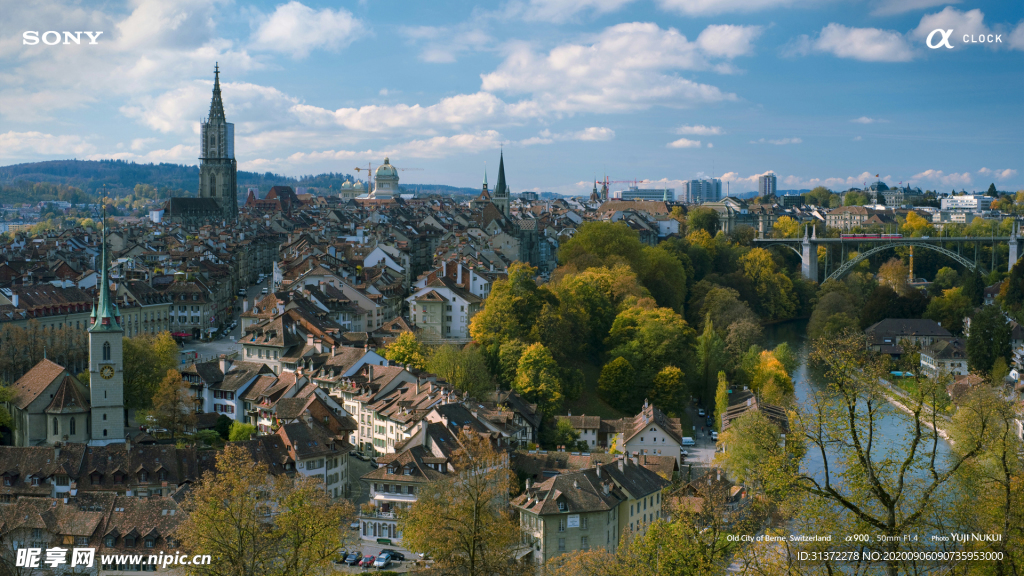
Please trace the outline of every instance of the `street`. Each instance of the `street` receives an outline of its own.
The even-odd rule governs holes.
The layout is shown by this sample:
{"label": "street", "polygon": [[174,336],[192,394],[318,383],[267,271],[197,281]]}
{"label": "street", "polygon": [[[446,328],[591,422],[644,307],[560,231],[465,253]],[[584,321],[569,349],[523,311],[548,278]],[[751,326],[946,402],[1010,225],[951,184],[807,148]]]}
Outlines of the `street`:
{"label": "street", "polygon": [[[236,303],[236,308],[231,319],[239,323],[226,336],[207,342],[195,340],[185,342],[182,348],[184,350],[195,350],[198,355],[198,363],[216,359],[222,354],[228,354],[235,352],[241,353],[241,345],[236,342],[241,335],[241,324],[240,317],[242,306],[242,297]],[[251,310],[255,302],[264,297],[262,289],[269,286],[269,278],[258,284],[254,284],[248,287],[245,299],[248,303],[247,309]]]}
{"label": "street", "polygon": [[[680,472],[681,476],[684,480],[688,478],[694,479],[700,476],[706,469],[710,468],[716,452],[716,443],[712,440],[705,422],[705,417],[700,417],[697,411],[698,407],[691,402],[686,404],[686,412],[691,422],[695,423],[690,430],[683,430],[683,435],[692,437],[697,445],[682,448],[689,453],[683,460]],[[692,466],[692,472],[688,470],[688,465]]]}

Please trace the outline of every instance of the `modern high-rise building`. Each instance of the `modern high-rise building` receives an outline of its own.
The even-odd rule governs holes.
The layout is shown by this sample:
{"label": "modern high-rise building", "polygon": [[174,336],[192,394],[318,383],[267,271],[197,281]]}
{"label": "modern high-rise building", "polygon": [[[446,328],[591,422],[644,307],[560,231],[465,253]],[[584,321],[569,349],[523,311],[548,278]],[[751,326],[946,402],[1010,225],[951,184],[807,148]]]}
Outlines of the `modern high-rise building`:
{"label": "modern high-rise building", "polygon": [[701,204],[707,202],[713,202],[721,200],[722,196],[722,183],[720,179],[713,178],[709,179],[696,179],[685,182],[685,201],[689,203]]}
{"label": "modern high-rise building", "polygon": [[776,193],[776,174],[769,172],[758,177],[759,183],[758,195],[763,197],[777,194]]}

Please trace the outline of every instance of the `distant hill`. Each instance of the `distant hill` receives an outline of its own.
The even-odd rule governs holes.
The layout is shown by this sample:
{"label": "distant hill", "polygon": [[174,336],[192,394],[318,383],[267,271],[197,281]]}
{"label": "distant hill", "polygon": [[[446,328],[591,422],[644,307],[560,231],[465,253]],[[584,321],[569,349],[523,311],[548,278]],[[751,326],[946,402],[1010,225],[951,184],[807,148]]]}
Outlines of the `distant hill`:
{"label": "distant hill", "polygon": [[[0,167],[0,185],[15,186],[45,182],[53,184],[76,187],[89,194],[105,193],[110,196],[123,196],[132,191],[137,184],[147,184],[160,189],[180,190],[193,195],[197,193],[199,170],[197,166],[164,163],[156,164],[142,164],[117,160],[57,160]],[[356,181],[351,175],[340,173],[328,173],[295,178],[267,172],[263,174],[238,170],[237,179],[239,187],[258,186],[262,192],[275,185],[300,186],[337,189],[347,180]]]}

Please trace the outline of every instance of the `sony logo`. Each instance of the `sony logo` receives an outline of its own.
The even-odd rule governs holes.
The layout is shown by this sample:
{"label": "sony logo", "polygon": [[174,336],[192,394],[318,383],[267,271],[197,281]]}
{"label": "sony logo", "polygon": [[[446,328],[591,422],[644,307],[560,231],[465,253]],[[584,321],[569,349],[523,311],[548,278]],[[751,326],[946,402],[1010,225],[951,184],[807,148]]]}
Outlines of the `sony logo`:
{"label": "sony logo", "polygon": [[65,45],[73,43],[77,44],[81,44],[81,37],[84,33],[89,39],[88,44],[98,44],[97,39],[104,32],[84,31],[67,31],[59,32],[53,30],[40,33],[39,31],[25,31],[23,34],[23,45],[38,45],[41,39],[44,44],[51,46],[63,43]]}

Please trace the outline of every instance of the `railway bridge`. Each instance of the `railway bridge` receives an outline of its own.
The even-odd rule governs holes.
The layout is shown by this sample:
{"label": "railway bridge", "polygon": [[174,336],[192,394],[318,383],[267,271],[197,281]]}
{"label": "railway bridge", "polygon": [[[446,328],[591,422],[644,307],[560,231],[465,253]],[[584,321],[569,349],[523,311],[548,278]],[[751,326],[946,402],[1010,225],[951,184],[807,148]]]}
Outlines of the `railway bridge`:
{"label": "railway bridge", "polygon": [[[883,251],[908,246],[931,250],[944,254],[970,270],[984,271],[977,257],[979,245],[1006,243],[1009,245],[1008,271],[1018,260],[1024,251],[1024,237],[1016,223],[1010,236],[970,237],[903,237],[899,235],[845,235],[839,238],[817,238],[816,227],[805,228],[803,239],[757,238],[754,244],[762,247],[783,246],[798,254],[802,259],[801,272],[804,277],[815,282],[819,281],[818,247],[823,246],[831,250],[839,249],[841,264],[826,275],[824,281],[840,279],[864,259]],[[965,246],[969,249],[973,248],[973,258],[963,252]],[[847,253],[856,252],[856,256],[847,260]]]}

